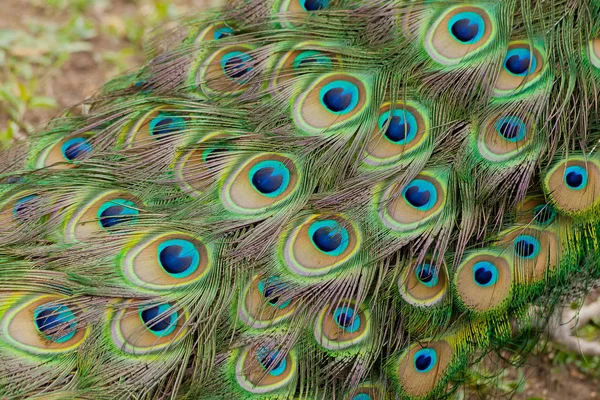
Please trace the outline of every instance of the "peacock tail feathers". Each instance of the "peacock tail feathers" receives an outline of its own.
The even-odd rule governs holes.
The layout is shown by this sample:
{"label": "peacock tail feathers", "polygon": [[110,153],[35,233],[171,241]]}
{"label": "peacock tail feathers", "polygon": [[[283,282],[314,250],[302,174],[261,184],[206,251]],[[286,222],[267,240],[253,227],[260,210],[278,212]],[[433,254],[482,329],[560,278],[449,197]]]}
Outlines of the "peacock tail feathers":
{"label": "peacock tail feathers", "polygon": [[[138,71],[113,80],[87,102],[85,115],[64,115],[51,122],[44,131],[0,153],[0,396],[8,398],[53,398],[352,399],[437,399],[447,397],[461,384],[470,367],[488,353],[514,347],[534,318],[545,322],[555,306],[596,285],[600,275],[600,159],[596,151],[600,130],[597,95],[600,84],[600,3],[583,0],[481,2],[318,0],[231,1],[224,8],[182,21],[182,26],[151,45],[149,61]],[[543,315],[531,316],[530,306],[542,305]]]}

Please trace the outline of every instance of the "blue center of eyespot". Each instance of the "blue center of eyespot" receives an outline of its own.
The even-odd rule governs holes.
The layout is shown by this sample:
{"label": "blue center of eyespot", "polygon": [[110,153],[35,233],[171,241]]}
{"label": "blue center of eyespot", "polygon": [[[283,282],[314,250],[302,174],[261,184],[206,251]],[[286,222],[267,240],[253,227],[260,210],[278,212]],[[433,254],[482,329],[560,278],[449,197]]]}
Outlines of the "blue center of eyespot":
{"label": "blue center of eyespot", "polygon": [[285,357],[281,357],[279,351],[275,350],[270,350],[265,347],[261,347],[256,353],[257,359],[259,363],[264,369],[268,371],[271,376],[279,376],[285,371],[287,363]]}
{"label": "blue center of eyespot", "polygon": [[311,66],[315,66],[331,68],[333,65],[331,59],[320,51],[306,50],[308,51],[303,51],[296,56],[292,64],[294,69],[299,72],[303,69]]}
{"label": "blue center of eyespot", "polygon": [[483,18],[478,14],[474,12],[462,12],[453,16],[448,23],[448,28],[454,38],[461,43],[474,43],[478,41],[483,37],[485,29],[485,24]]}
{"label": "blue center of eyespot", "polygon": [[34,322],[37,330],[47,339],[59,343],[67,341],[75,335],[76,331],[76,319],[74,314],[67,306],[61,305],[40,305],[34,311]]}
{"label": "blue center of eyespot", "polygon": [[422,179],[415,179],[406,186],[403,191],[403,196],[408,203],[415,208],[422,211],[428,211],[434,206],[437,200],[437,191],[434,185],[429,181]]}
{"label": "blue center of eyespot", "polygon": [[170,275],[176,278],[184,278],[196,271],[200,263],[200,253],[191,241],[180,239],[172,239],[161,243],[158,247],[158,257],[161,267]]}
{"label": "blue center of eyespot", "polygon": [[553,207],[547,204],[537,206],[533,209],[534,219],[537,223],[543,225],[547,225],[553,222],[556,217],[556,212]]}
{"label": "blue center of eyespot", "polygon": [[171,134],[182,131],[185,127],[185,122],[184,118],[176,116],[167,116],[162,114],[152,119],[149,125],[149,130],[152,135],[159,139]]}
{"label": "blue center of eyespot", "polygon": [[279,196],[288,188],[290,181],[290,171],[282,161],[268,160],[266,161],[261,161],[252,167],[249,172],[249,178],[253,186],[259,193],[272,198]]}
{"label": "blue center of eyespot", "polygon": [[98,210],[97,216],[100,224],[103,228],[109,228],[122,223],[129,222],[134,222],[138,219],[135,216],[139,215],[139,211],[137,208],[136,204],[131,201],[123,199],[113,199],[102,204]]}
{"label": "blue center of eyespot", "polygon": [[493,264],[487,261],[481,261],[473,264],[473,278],[477,285],[484,287],[488,287],[493,285],[497,282],[498,278],[498,272],[497,267]]}
{"label": "blue center of eyespot", "polygon": [[228,27],[223,27],[216,30],[213,35],[214,40],[218,40],[223,38],[226,37],[231,36],[234,34],[234,30],[232,28]]}
{"label": "blue center of eyespot", "polygon": [[538,255],[541,246],[539,240],[529,235],[519,235],[514,241],[514,250],[518,257],[525,259],[530,259],[535,257]]}
{"label": "blue center of eyespot", "polygon": [[77,159],[80,159],[88,155],[93,149],[91,145],[83,138],[74,138],[65,142],[61,147],[61,152],[64,158],[68,161],[73,161]]}
{"label": "blue center of eyespot", "polygon": [[330,111],[335,114],[343,115],[349,113],[357,106],[360,96],[358,87],[353,82],[339,80],[335,80],[323,86],[320,90],[320,96],[322,104]]}
{"label": "blue center of eyespot", "polygon": [[329,4],[329,0],[300,0],[300,5],[307,11],[316,11],[327,8]]}
{"label": "blue center of eyespot", "polygon": [[249,74],[252,70],[252,58],[249,54],[239,51],[233,51],[226,54],[221,58],[221,67],[224,73],[230,78],[240,83],[245,83],[249,78]]}
{"label": "blue center of eyespot", "polygon": [[525,137],[526,131],[526,127],[524,121],[520,118],[516,116],[505,116],[498,119],[495,124],[495,128],[499,135],[506,140],[510,142],[516,142],[521,141]]}
{"label": "blue center of eyespot", "polygon": [[372,400],[372,398],[370,395],[363,393],[356,395],[352,397],[352,400]]}
{"label": "blue center of eyespot", "polygon": [[308,234],[312,242],[317,249],[330,256],[339,256],[346,250],[349,244],[349,235],[347,229],[341,226],[337,220],[322,220],[311,224],[308,230]]}
{"label": "blue center of eyespot", "polygon": [[586,169],[580,166],[570,166],[565,169],[564,177],[564,181],[569,188],[575,190],[580,190],[586,187],[588,179],[588,174]]}
{"label": "blue center of eyespot", "polygon": [[415,368],[417,372],[424,373],[428,372],[433,369],[437,361],[437,355],[434,349],[425,348],[415,352],[413,359]]}
{"label": "blue center of eyespot", "polygon": [[437,285],[438,281],[438,271],[435,267],[428,263],[418,265],[415,269],[415,273],[419,281],[423,284],[428,287],[433,287]]}
{"label": "blue center of eyespot", "polygon": [[23,221],[27,221],[31,217],[36,205],[35,203],[36,195],[29,195],[17,200],[13,209],[13,215],[16,220]]}
{"label": "blue center of eyespot", "polygon": [[535,55],[532,55],[530,50],[527,48],[513,48],[507,52],[504,63],[506,70],[510,73],[517,76],[525,76],[532,72],[536,70],[537,65],[537,61]]}
{"label": "blue center of eyespot", "polygon": [[280,281],[279,277],[274,276],[264,280],[259,281],[258,286],[259,291],[268,301],[272,305],[282,309],[288,306],[291,302],[291,300],[284,301],[278,304],[280,302],[279,295],[281,293],[285,290],[285,284]]}
{"label": "blue center of eyespot", "polygon": [[[381,130],[385,129],[384,135],[387,139],[396,144],[403,145],[411,142],[416,137],[418,129],[418,124],[416,119],[410,111],[403,109],[395,109],[382,113],[378,120],[378,125]],[[387,123],[387,129],[385,127]]]}
{"label": "blue center of eyespot", "polygon": [[353,307],[345,306],[340,306],[342,307],[337,307],[333,314],[334,322],[345,331],[349,333],[354,333],[359,329],[361,324],[361,320],[360,316]]}
{"label": "blue center of eyespot", "polygon": [[161,304],[159,305],[151,306],[141,309],[139,314],[142,321],[148,330],[157,336],[162,337],[169,335],[176,329],[178,314],[170,304]]}

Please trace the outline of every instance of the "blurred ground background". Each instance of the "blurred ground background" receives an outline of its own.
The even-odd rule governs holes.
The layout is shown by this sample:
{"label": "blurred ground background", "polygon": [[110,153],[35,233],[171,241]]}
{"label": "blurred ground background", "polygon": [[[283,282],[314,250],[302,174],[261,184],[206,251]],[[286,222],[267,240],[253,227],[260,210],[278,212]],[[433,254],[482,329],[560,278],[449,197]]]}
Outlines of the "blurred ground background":
{"label": "blurred ground background", "polygon": [[[11,141],[22,139],[66,108],[76,105],[91,95],[110,78],[141,65],[144,60],[143,46],[153,29],[175,20],[178,16],[204,7],[209,0],[1,0],[2,15],[0,19],[0,147],[9,145]],[[528,359],[525,368],[518,370],[511,367],[492,379],[478,378],[476,373],[456,395],[456,399],[510,398],[532,400],[568,400],[600,399],[600,357],[586,357],[554,343],[544,341]],[[581,328],[580,336],[593,340],[600,340],[600,317]],[[476,372],[487,373],[483,362]]]}

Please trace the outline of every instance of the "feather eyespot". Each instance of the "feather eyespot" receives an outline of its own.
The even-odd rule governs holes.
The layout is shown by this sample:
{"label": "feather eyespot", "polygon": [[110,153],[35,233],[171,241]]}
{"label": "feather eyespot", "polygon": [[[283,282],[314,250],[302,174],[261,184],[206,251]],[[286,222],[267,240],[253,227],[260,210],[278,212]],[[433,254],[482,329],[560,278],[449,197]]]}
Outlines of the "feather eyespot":
{"label": "feather eyespot", "polygon": [[507,52],[503,61],[501,69],[495,83],[494,92],[495,96],[502,96],[511,95],[524,90],[530,87],[540,80],[546,68],[546,61],[540,47],[525,41],[517,41],[509,44]]}
{"label": "feather eyespot", "polygon": [[429,117],[424,107],[412,101],[406,102],[386,103],[381,106],[376,127],[367,141],[365,163],[372,166],[383,166],[394,162],[403,160],[408,155],[422,147],[429,135]]}
{"label": "feather eyespot", "polygon": [[428,287],[435,287],[438,283],[438,275],[439,271],[435,267],[428,263],[418,265],[415,269],[415,273],[419,281],[424,285]]}
{"label": "feather eyespot", "polygon": [[270,350],[266,347],[262,347],[257,350],[256,354],[257,360],[263,369],[268,372],[268,374],[272,376],[277,377],[281,375],[285,372],[287,365],[286,358],[281,356],[280,352],[276,350]]}
{"label": "feather eyespot", "polygon": [[535,258],[539,254],[541,246],[539,240],[534,237],[530,235],[518,235],[514,240],[514,251],[517,256],[523,259],[530,259]]}
{"label": "feather eyespot", "polygon": [[61,146],[61,152],[66,160],[72,162],[84,158],[90,154],[92,150],[92,146],[83,138],[77,137],[79,138],[74,138],[67,141]]}
{"label": "feather eyespot", "polygon": [[495,265],[487,261],[481,261],[476,263],[473,267],[473,279],[477,285],[484,287],[488,287],[493,285],[497,282],[498,278],[498,271]]}
{"label": "feather eyespot", "polygon": [[170,335],[174,331],[177,326],[178,315],[176,310],[172,309],[172,306],[168,304],[162,304],[158,305],[150,306],[139,309],[139,316],[142,322],[149,332],[159,337],[164,337]]}
{"label": "feather eyespot", "polygon": [[244,323],[255,328],[264,328],[278,323],[286,319],[292,315],[295,309],[295,300],[291,298],[286,284],[277,276],[273,276],[266,278],[256,275],[245,289],[240,303],[238,307],[238,314]]}
{"label": "feather eyespot", "polygon": [[329,0],[298,0],[302,8],[308,12],[317,11],[328,8],[329,4]]}
{"label": "feather eyespot", "polygon": [[556,209],[552,205],[547,203],[545,199],[541,196],[526,196],[523,200],[517,207],[516,222],[525,225],[529,224],[533,222],[538,225],[543,226],[549,226],[555,221],[558,216]]}
{"label": "feather eyespot", "polygon": [[384,131],[385,138],[395,144],[405,145],[414,140],[417,134],[418,126],[417,121],[413,114],[409,111],[400,109],[395,109],[393,110],[384,112],[378,119],[378,127]]}
{"label": "feather eyespot", "polygon": [[282,301],[279,296],[285,289],[285,285],[276,275],[267,279],[260,280],[258,284],[258,290],[264,297],[271,306],[283,309],[289,306],[291,302],[291,300]]}
{"label": "feather eyespot", "polygon": [[30,195],[17,199],[13,207],[13,216],[16,221],[23,222],[31,221],[33,219],[34,213],[38,205],[39,196],[35,195]]}
{"label": "feather eyespot", "polygon": [[274,160],[266,160],[258,163],[251,168],[249,172],[249,179],[251,182],[254,189],[265,196],[272,197],[277,197],[289,187],[290,181],[290,171],[286,165],[283,162]]}
{"label": "feather eyespot", "polygon": [[369,84],[366,80],[354,75],[341,73],[329,73],[319,77],[304,91],[299,94],[294,102],[292,109],[294,121],[298,128],[308,134],[331,134],[350,123],[364,113],[370,100],[369,95],[370,89]]}
{"label": "feather eyespot", "polygon": [[312,41],[308,41],[299,43],[290,50],[283,54],[271,70],[272,77],[269,82],[269,86],[272,92],[282,94],[284,90],[292,86],[296,82],[298,77],[306,75],[310,73],[323,73],[331,71],[334,67],[340,64],[340,60],[339,56],[332,52],[330,48],[335,48],[335,43],[327,43]]}
{"label": "feather eyespot", "polygon": [[141,214],[140,206],[141,202],[135,197],[125,192],[117,191],[109,191],[94,196],[83,206],[79,205],[70,210],[66,217],[65,234],[69,240],[74,240],[85,241],[100,234],[113,233],[118,233],[122,229],[138,222],[138,218]]}
{"label": "feather eyespot", "polygon": [[315,338],[320,345],[329,350],[337,350],[346,349],[361,343],[370,335],[371,329],[370,315],[368,310],[363,306],[358,307],[353,301],[343,300],[337,304],[333,304],[325,307],[320,314],[318,319],[315,324],[314,333]]}
{"label": "feather eyespot", "polygon": [[568,159],[561,160],[557,162],[549,169],[543,181],[545,192],[551,203],[556,209],[568,214],[576,216],[582,216],[594,209],[600,204],[600,163],[596,157],[587,157],[583,155],[570,155]]}
{"label": "feather eyespot", "polygon": [[344,115],[354,110],[358,104],[360,93],[357,85],[350,81],[336,80],[327,84],[320,89],[320,98],[323,106],[331,112],[335,114]]}
{"label": "feather eyespot", "polygon": [[247,89],[252,74],[256,65],[256,61],[251,52],[254,47],[247,45],[231,45],[216,50],[200,63],[195,78],[195,85],[208,97],[212,97],[215,95],[230,95],[237,94]]}
{"label": "feather eyespot", "polygon": [[446,201],[447,173],[443,171],[437,172],[423,171],[401,189],[399,183],[392,183],[388,188],[381,192],[381,197],[374,199],[374,205],[376,205],[381,222],[391,230],[402,233],[417,233],[426,226],[426,223],[440,214]]}
{"label": "feather eyespot", "polygon": [[132,223],[137,221],[136,215],[137,217],[139,214],[139,210],[134,202],[126,199],[116,198],[101,204],[97,212],[97,218],[99,223],[102,228],[111,228],[117,225],[125,223]]}
{"label": "feather eyespot", "polygon": [[503,163],[516,157],[522,155],[526,155],[533,138],[532,132],[533,126],[528,125],[528,119],[518,115],[510,114],[500,113],[494,115],[483,122],[478,131],[473,133],[476,141],[479,154],[489,162],[498,163]]}
{"label": "feather eyespot", "polygon": [[45,355],[50,356],[71,351],[78,347],[89,336],[90,328],[83,326],[78,319],[82,309],[73,300],[53,295],[42,295],[40,296],[32,296],[16,297],[12,303],[7,302],[8,307],[4,311],[0,320],[0,331],[5,342],[21,350],[38,355]]}
{"label": "feather eyespot", "polygon": [[537,205],[533,210],[534,218],[535,222],[541,225],[548,225],[552,223],[556,218],[557,214],[553,207],[547,204]]}
{"label": "feather eyespot", "polygon": [[92,131],[76,137],[67,137],[47,147],[39,154],[35,163],[36,168],[69,169],[77,166],[77,163],[89,157],[93,151],[93,147],[88,139],[93,135]]}
{"label": "feather eyespot", "polygon": [[59,343],[65,342],[73,338],[77,329],[77,324],[75,316],[69,307],[59,304],[57,305],[41,305],[35,308],[34,313],[34,319],[36,328],[43,337],[49,340]]}
{"label": "feather eyespot", "polygon": [[234,352],[233,362],[235,362],[234,377],[240,387],[246,391],[255,394],[263,394],[272,392],[292,384],[297,376],[297,357],[295,351],[291,350],[286,355],[282,351],[270,346],[249,346],[239,352]]}
{"label": "feather eyespot", "polygon": [[582,190],[587,186],[588,176],[586,169],[580,166],[575,165],[573,166],[569,166],[565,169],[564,176],[564,181],[567,187],[573,190]]}
{"label": "feather eyespot", "polygon": [[211,147],[207,149],[202,152],[202,160],[205,164],[207,169],[210,170],[214,168],[218,165],[218,160],[222,158],[230,150],[226,148]]}
{"label": "feather eyespot", "polygon": [[274,4],[279,4],[277,11],[280,16],[280,22],[283,27],[294,27],[302,25],[307,16],[311,16],[323,10],[329,9],[333,0],[279,0]]}
{"label": "feather eyespot", "polygon": [[522,48],[514,48],[509,50],[506,55],[503,64],[506,71],[515,76],[525,76],[530,74],[537,69],[537,59],[530,49],[521,47]]}
{"label": "feather eyespot", "polygon": [[337,256],[343,253],[347,249],[349,242],[349,235],[347,229],[341,226],[338,221],[329,219],[330,220],[325,220],[317,221],[311,224],[308,229],[308,234],[315,248],[324,253],[331,256]]}
{"label": "feather eyespot", "polygon": [[245,83],[249,80],[249,75],[253,68],[252,66],[253,58],[246,52],[239,51],[235,50],[225,54],[221,57],[220,64],[224,74],[241,85]]}
{"label": "feather eyespot", "polygon": [[182,233],[173,232],[156,235],[150,235],[141,239],[135,239],[131,247],[127,249],[121,260],[122,270],[129,282],[141,288],[155,291],[174,290],[185,287],[204,278],[212,267],[212,245],[204,243],[198,238]]}
{"label": "feather eyespot", "polygon": [[231,27],[225,26],[214,30],[213,39],[217,40],[234,35],[234,31]]}
{"label": "feather eyespot", "polygon": [[361,324],[361,320],[359,315],[355,312],[354,308],[346,306],[341,307],[337,307],[334,312],[334,317],[336,324],[346,332],[351,333],[356,332],[359,328]]}
{"label": "feather eyespot", "polygon": [[221,199],[223,204],[229,211],[243,215],[254,215],[275,210],[274,206],[282,205],[290,199],[299,186],[301,175],[296,162],[286,156],[275,153],[264,153],[250,158],[231,171],[225,179],[221,192]]}
{"label": "feather eyespot", "polygon": [[465,257],[459,266],[454,278],[454,283],[460,304],[467,310],[474,313],[484,313],[493,311],[510,304],[513,282],[513,276],[512,265],[509,260],[501,250],[480,250]]}
{"label": "feather eyespot", "polygon": [[340,215],[313,215],[299,224],[292,227],[282,243],[283,247],[283,258],[286,266],[298,275],[307,276],[318,276],[326,274],[350,261],[360,248],[361,236],[358,227]]}
{"label": "feather eyespot", "polygon": [[45,221],[48,216],[52,215],[52,207],[50,207],[50,199],[37,194],[33,194],[29,191],[16,193],[16,194],[0,202],[0,237],[6,234],[11,235],[23,229],[39,226],[39,223]]}
{"label": "feather eyespot", "polygon": [[109,317],[111,322],[110,329],[112,339],[115,346],[125,352],[138,355],[158,352],[175,345],[184,337],[187,331],[186,324],[189,315],[176,305],[168,303],[150,304],[137,306],[129,299],[116,311],[111,311]]}
{"label": "feather eyespot", "polygon": [[235,31],[232,27],[227,26],[225,22],[217,22],[202,28],[196,37],[195,44],[198,44],[205,41],[218,40],[231,36],[235,35]]}
{"label": "feather eyespot", "polygon": [[152,109],[133,122],[130,128],[125,131],[125,140],[127,148],[132,148],[155,145],[157,141],[176,142],[183,140],[185,137],[187,123],[186,119],[183,115],[178,113],[176,108],[169,108],[166,106],[160,106]]}
{"label": "feather eyespot", "polygon": [[517,225],[504,233],[504,237],[497,243],[506,250],[506,254],[510,256],[509,260],[514,269],[514,278],[517,283],[529,283],[536,282],[544,278],[551,273],[559,263],[561,250],[560,241],[551,229],[537,228],[531,224],[526,227]]}
{"label": "feather eyespot", "polygon": [[320,51],[310,50],[306,50],[298,53],[294,59],[292,65],[293,69],[298,73],[302,73],[304,71],[316,66],[324,69],[333,67],[333,63],[330,57],[326,54]]}
{"label": "feather eyespot", "polygon": [[160,139],[181,131],[185,128],[185,121],[183,117],[165,115],[161,114],[151,120],[149,126],[149,131],[151,135],[158,139]]}
{"label": "feather eyespot", "polygon": [[456,6],[448,9],[430,26],[425,38],[425,49],[433,60],[443,65],[457,65],[474,56],[495,40],[496,34],[495,21],[492,14],[483,8],[471,6]]}
{"label": "feather eyespot", "polygon": [[159,244],[158,249],[158,256],[161,267],[170,275],[176,278],[184,278],[195,272],[200,264],[200,254],[192,242],[182,239],[171,239]]}
{"label": "feather eyespot", "polygon": [[448,378],[447,370],[454,361],[453,350],[449,343],[443,340],[433,342],[429,342],[421,344],[413,344],[401,354],[395,364],[396,368],[393,369],[391,377],[401,389],[403,395],[418,398],[425,398],[429,396],[438,388],[443,386],[446,382]]}
{"label": "feather eyespot", "polygon": [[388,398],[384,395],[385,391],[381,385],[373,383],[363,383],[354,390],[349,393],[344,399],[347,400],[382,400]]}
{"label": "feather eyespot", "polygon": [[176,161],[175,172],[179,185],[183,190],[191,195],[197,196],[201,195],[215,182],[225,166],[229,164],[230,158],[227,153],[228,151],[225,141],[233,136],[220,132],[216,132],[206,136],[198,143],[202,148],[183,153]]}
{"label": "feather eyespot", "polygon": [[437,362],[437,354],[434,349],[429,348],[425,348],[418,351],[414,354],[413,359],[415,370],[420,373],[426,373],[432,370],[435,366]]}
{"label": "feather eyespot", "polygon": [[446,298],[448,283],[447,271],[445,265],[435,266],[428,262],[419,264],[407,266],[398,281],[398,289],[403,300],[412,305],[423,307],[429,307],[437,305]]}
{"label": "feather eyespot", "polygon": [[525,124],[522,119],[516,116],[510,116],[506,117],[502,117],[497,120],[495,124],[496,130],[501,137],[506,140],[510,142],[518,142],[522,140],[525,136],[526,132],[526,128]]}
{"label": "feather eyespot", "polygon": [[218,165],[218,160],[222,158],[230,150],[223,147],[211,147],[202,151],[202,161],[206,164],[206,168],[210,170],[214,168]]}
{"label": "feather eyespot", "polygon": [[429,181],[422,179],[414,179],[402,190],[402,195],[408,204],[421,211],[428,211],[437,203],[437,188]]}
{"label": "feather eyespot", "polygon": [[470,11],[458,13],[452,16],[448,22],[448,29],[454,38],[461,43],[467,43],[472,44],[477,42],[483,37],[485,30],[485,22],[480,14]]}

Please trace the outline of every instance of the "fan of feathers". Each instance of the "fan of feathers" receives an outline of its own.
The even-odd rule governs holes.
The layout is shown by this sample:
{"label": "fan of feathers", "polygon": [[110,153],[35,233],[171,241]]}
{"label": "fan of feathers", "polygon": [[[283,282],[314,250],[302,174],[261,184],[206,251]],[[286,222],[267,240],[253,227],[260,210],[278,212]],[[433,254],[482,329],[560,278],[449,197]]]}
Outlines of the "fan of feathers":
{"label": "fan of feathers", "polygon": [[425,0],[230,0],[224,8],[184,19],[180,27],[156,40],[143,69],[110,81],[87,103],[85,116],[67,112],[31,138],[0,153],[0,397],[8,399],[442,399],[452,394],[480,359],[493,352],[526,355],[535,326],[543,325],[554,308],[594,287],[600,278],[600,130],[600,2],[589,0],[512,0],[472,2]]}

